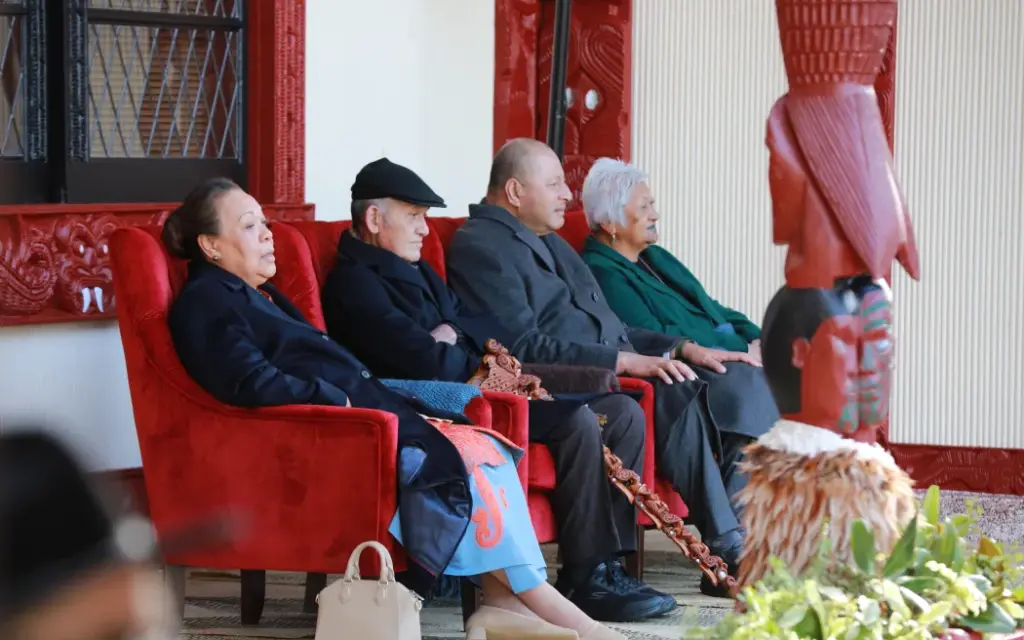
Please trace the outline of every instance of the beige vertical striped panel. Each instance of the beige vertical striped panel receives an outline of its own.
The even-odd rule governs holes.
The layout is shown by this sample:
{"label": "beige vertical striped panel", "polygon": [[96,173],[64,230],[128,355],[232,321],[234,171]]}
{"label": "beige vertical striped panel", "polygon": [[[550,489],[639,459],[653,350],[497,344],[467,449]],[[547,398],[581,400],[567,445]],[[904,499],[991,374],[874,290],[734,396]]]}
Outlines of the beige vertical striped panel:
{"label": "beige vertical striped panel", "polygon": [[633,161],[651,175],[651,185],[661,217],[661,243],[680,258],[702,280],[711,295],[722,303],[741,310],[759,324],[767,303],[783,283],[782,250],[771,245],[771,207],[767,180],[768,156],[765,144],[765,122],[772,105],[787,90],[772,0],[634,0],[633,67]]}
{"label": "beige vertical striped panel", "polygon": [[[915,284],[898,272],[895,282],[898,352],[891,435],[896,442],[1024,448],[1024,403],[1021,399],[1024,358],[1024,116],[1024,0],[901,0],[897,70],[897,164],[917,230],[924,282]],[[771,0],[725,0],[718,2],[635,0],[633,58],[633,161],[649,172],[662,216],[662,244],[682,258],[721,302],[739,308],[757,321],[782,280],[782,250],[772,247],[763,124],[773,102],[786,88]]]}
{"label": "beige vertical striped panel", "polygon": [[914,283],[901,273],[895,277],[897,348],[897,374],[891,430],[896,441],[957,445],[1024,448],[1024,382],[1024,102],[1024,3],[1020,0],[901,0],[898,30],[896,110],[896,160],[916,229],[922,260],[922,282]]}

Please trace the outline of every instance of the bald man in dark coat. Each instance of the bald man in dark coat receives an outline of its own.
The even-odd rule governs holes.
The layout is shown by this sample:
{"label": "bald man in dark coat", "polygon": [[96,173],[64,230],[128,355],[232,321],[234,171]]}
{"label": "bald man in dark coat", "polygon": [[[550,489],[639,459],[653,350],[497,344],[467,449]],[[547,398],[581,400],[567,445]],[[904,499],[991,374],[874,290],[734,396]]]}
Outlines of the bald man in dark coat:
{"label": "bald man in dark coat", "polygon": [[[495,157],[487,196],[481,204],[470,206],[470,218],[454,236],[448,254],[449,285],[471,307],[490,310],[511,330],[522,335],[513,352],[524,362],[596,366],[651,380],[656,386],[656,462],[659,473],[669,479],[690,507],[690,518],[714,552],[734,568],[742,548],[743,534],[732,498],[747,482],[737,468],[743,447],[767,431],[779,417],[772,395],[749,364],[730,362],[724,374],[678,360],[687,339],[624,326],[604,300],[599,285],[581,258],[556,232],[564,223],[564,214],[571,197],[559,158],[544,144],[534,140],[520,139],[508,142]],[[706,581],[701,589],[717,594]]]}

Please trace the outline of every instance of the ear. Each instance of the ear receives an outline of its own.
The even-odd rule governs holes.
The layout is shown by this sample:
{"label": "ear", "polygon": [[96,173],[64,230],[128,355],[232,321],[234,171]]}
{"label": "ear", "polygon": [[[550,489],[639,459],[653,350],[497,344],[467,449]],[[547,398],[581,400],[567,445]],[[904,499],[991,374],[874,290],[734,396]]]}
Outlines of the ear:
{"label": "ear", "polygon": [[505,196],[509,203],[518,208],[521,204],[523,189],[521,183],[514,178],[510,178],[505,184]]}
{"label": "ear", "polygon": [[197,243],[200,249],[207,258],[211,258],[220,253],[219,246],[219,241],[215,236],[203,234],[198,236]]}
{"label": "ear", "polygon": [[370,205],[366,211],[364,222],[365,227],[368,232],[375,235],[380,232],[383,222],[383,211],[376,205]]}
{"label": "ear", "polygon": [[793,340],[792,351],[792,365],[796,368],[802,370],[805,364],[810,351],[810,342],[805,338],[797,338]]}
{"label": "ear", "polygon": [[616,224],[608,223],[601,223],[600,226],[601,230],[605,232],[608,236],[612,237],[616,236],[619,231]]}

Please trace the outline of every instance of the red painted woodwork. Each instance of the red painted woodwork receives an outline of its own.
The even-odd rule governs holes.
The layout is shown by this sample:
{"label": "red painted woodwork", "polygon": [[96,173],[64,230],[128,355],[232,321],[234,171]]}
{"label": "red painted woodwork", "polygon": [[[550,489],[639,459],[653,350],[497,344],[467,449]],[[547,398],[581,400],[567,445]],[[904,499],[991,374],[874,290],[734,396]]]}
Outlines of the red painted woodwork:
{"label": "red painted woodwork", "polygon": [[[630,155],[631,67],[632,0],[601,0],[573,3],[566,75],[567,103],[565,130],[564,163],[567,180],[578,206],[583,181],[594,161],[601,157],[612,157],[628,160]],[[537,97],[535,138],[545,140],[549,118],[549,102],[555,20],[555,0],[542,0],[540,4],[536,75],[538,88]],[[588,94],[596,99],[596,104],[587,105]]]}
{"label": "red painted woodwork", "polygon": [[[49,204],[0,206],[0,326],[20,325],[114,318],[107,243],[110,233],[117,227],[160,223],[173,204],[101,204],[81,205]],[[261,201],[272,220],[312,220],[314,207],[304,203],[304,94],[305,0],[250,0],[247,4],[248,70],[247,169],[249,190]],[[102,312],[98,305],[97,294],[103,300]]]}
{"label": "red painted woodwork", "polygon": [[[565,163],[567,179],[577,200],[583,180],[593,161],[598,157],[609,156],[628,160],[630,155],[631,33],[632,0],[594,0],[573,4],[566,87],[572,91],[572,103],[568,105],[565,132]],[[517,137],[546,138],[554,26],[554,0],[496,0],[494,142],[495,151],[508,140]],[[586,106],[586,95],[590,90],[596,91],[597,103],[592,110]]]}
{"label": "red painted woodwork", "polygon": [[[160,225],[176,204],[148,204],[104,204],[82,205],[53,204],[0,207],[0,326],[24,325],[115,318],[110,268],[109,239],[115,229],[125,226]],[[311,220],[314,216],[313,204],[271,205],[263,208],[271,219],[282,221]]]}
{"label": "red painted woodwork", "polygon": [[885,131],[891,153],[895,150],[894,144],[895,126],[895,100],[896,78],[896,50],[897,30],[894,25],[887,49],[883,59],[881,70],[874,86]]}
{"label": "red painted woodwork", "polygon": [[248,190],[261,203],[296,203],[304,201],[305,126],[305,32],[306,0],[250,0],[247,4],[248,16],[248,153],[246,157],[248,177]]}

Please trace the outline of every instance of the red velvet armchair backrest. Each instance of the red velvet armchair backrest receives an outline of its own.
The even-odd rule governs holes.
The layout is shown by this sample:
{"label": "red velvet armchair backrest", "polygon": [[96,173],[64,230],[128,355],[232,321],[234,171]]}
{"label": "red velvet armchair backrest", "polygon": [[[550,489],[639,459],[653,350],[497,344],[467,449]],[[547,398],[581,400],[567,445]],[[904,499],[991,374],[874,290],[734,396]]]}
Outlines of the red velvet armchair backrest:
{"label": "red velvet armchair backrest", "polygon": [[167,316],[173,301],[183,286],[187,276],[187,264],[183,261],[170,258],[159,239],[160,227],[130,227],[116,230],[111,237],[111,263],[118,319],[129,377],[132,381],[131,390],[137,425],[143,430],[161,421],[140,420],[138,414],[149,410],[153,404],[143,401],[148,396],[142,388],[169,382],[179,389],[199,395],[206,395],[182,367],[176,353],[167,323]]}

